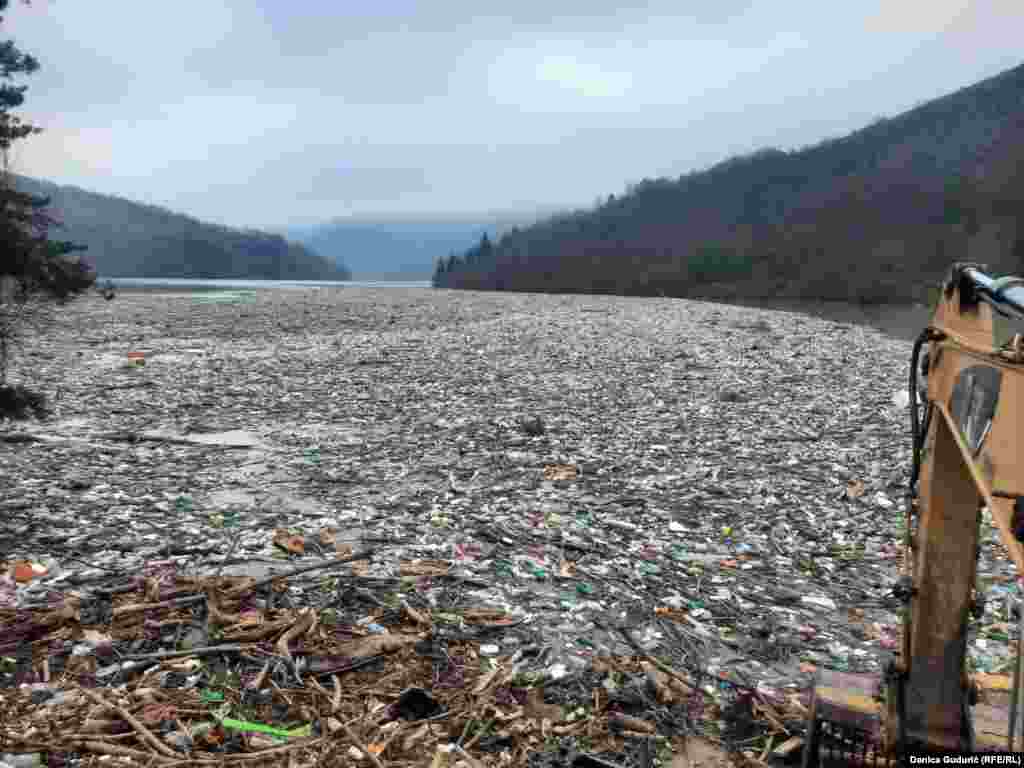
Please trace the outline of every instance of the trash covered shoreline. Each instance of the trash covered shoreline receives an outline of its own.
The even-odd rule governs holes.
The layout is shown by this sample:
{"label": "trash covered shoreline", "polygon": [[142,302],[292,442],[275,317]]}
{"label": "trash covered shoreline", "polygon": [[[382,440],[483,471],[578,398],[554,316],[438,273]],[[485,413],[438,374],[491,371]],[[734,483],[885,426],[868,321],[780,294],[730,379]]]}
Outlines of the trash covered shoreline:
{"label": "trash covered shoreline", "polygon": [[[904,389],[911,345],[869,329],[783,312],[682,300],[345,287],[253,292],[244,296],[126,293],[111,303],[93,296],[72,304],[15,362],[12,380],[46,388],[55,412],[45,421],[0,424],[0,761],[13,765],[173,765],[642,766],[703,764],[766,764],[798,753],[806,710],[804,694],[816,667],[871,673],[896,642],[900,603],[893,597],[911,452]],[[973,671],[1005,675],[1021,597],[1015,574],[986,518],[979,572],[990,599],[970,639]]]}

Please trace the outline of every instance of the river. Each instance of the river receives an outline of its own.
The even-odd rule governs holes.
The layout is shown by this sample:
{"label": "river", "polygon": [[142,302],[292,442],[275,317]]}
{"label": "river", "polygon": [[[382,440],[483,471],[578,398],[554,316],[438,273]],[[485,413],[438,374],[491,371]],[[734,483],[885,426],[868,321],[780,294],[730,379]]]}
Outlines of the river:
{"label": "river", "polygon": [[103,285],[109,280],[118,288],[149,288],[153,289],[174,288],[209,289],[253,289],[327,287],[336,287],[411,288],[430,288],[430,281],[323,281],[250,279],[154,278],[117,277],[109,278],[101,276],[97,280],[97,285]]}
{"label": "river", "polygon": [[[862,305],[833,301],[793,300],[748,300],[733,303],[768,309],[795,312],[834,321],[873,327],[894,338],[912,340],[929,320],[929,310],[922,305]],[[255,289],[323,287],[405,289],[431,289],[430,281],[310,281],[223,279],[126,278],[109,278],[115,286],[124,289],[182,289],[202,290],[219,289]],[[108,279],[102,276],[96,283],[103,284]]]}

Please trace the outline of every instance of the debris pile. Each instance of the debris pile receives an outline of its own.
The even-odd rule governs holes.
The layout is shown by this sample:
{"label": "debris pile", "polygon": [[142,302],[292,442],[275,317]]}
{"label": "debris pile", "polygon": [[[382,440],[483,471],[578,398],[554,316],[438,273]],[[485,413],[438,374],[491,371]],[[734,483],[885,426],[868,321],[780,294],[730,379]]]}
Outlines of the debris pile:
{"label": "debris pile", "polygon": [[[48,421],[0,423],[0,762],[19,752],[76,765],[103,755],[144,765],[263,761],[269,765],[664,766],[712,744],[727,748],[733,760],[763,763],[799,752],[806,714],[805,692],[817,667],[869,673],[896,641],[901,605],[893,594],[910,457],[906,409],[892,399],[905,380],[910,345],[865,329],[786,313],[674,300],[345,288],[256,292],[244,302],[195,303],[189,295],[121,292],[117,302],[83,298],[21,362],[34,381],[54,383]],[[987,517],[979,573],[990,600],[972,629],[970,657],[976,671],[1005,675],[1022,593]],[[145,366],[124,363],[128,351],[144,354]]]}
{"label": "debris pile", "polygon": [[[451,563],[417,560],[401,566],[407,576],[382,600],[357,585],[375,553],[370,551],[332,558],[260,580],[249,577],[186,577],[169,561],[151,561],[140,575],[37,607],[0,610],[3,655],[0,752],[45,754],[49,765],[68,764],[89,755],[107,755],[155,764],[199,764],[271,758],[290,765],[335,759],[351,764],[423,765],[425,755],[450,755],[454,765],[523,765],[556,742],[597,765],[615,765],[599,755],[616,755],[628,748],[671,754],[673,744],[697,732],[697,720],[717,710],[714,680],[699,681],[656,660],[604,658],[573,674],[545,674],[542,648],[522,643],[513,654],[500,654],[497,644],[523,622],[487,606],[439,613],[415,586],[426,574],[442,579],[450,574]],[[288,579],[344,570],[318,586],[329,606],[290,606]]]}

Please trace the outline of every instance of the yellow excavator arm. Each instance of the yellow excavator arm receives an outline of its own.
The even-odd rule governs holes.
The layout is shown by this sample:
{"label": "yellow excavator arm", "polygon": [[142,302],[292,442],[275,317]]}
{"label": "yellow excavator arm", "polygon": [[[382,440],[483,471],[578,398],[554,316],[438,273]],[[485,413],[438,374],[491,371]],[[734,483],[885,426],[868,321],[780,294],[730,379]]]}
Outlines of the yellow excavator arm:
{"label": "yellow excavator arm", "polygon": [[955,263],[941,286],[930,323],[915,342],[909,380],[914,463],[906,499],[906,535],[902,571],[893,592],[905,605],[901,647],[886,664],[881,678],[821,670],[813,692],[804,759],[806,768],[818,765],[822,747],[838,740],[840,753],[893,759],[912,752],[1008,750],[1017,715],[1015,683],[1011,702],[982,703],[966,668],[969,623],[984,611],[976,591],[980,522],[986,507],[1019,574],[1024,573],[1024,372],[1024,341],[1019,333],[1007,333],[1005,325],[1024,321],[1024,279],[990,277],[983,265]]}

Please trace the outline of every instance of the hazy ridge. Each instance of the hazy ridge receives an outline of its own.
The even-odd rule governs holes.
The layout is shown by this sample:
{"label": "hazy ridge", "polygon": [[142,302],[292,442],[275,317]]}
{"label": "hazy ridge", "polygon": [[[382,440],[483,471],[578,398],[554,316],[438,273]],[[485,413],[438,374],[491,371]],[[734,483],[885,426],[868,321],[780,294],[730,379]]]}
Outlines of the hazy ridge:
{"label": "hazy ridge", "polygon": [[54,231],[55,236],[88,246],[87,256],[96,266],[101,276],[112,277],[220,278],[335,280],[347,280],[352,276],[344,265],[325,258],[307,246],[287,240],[280,235],[252,229],[241,230],[209,223],[159,207],[23,176],[15,176],[15,184],[21,191],[49,198],[51,212],[64,226]]}
{"label": "hazy ridge", "polygon": [[508,214],[491,215],[435,217],[363,216],[335,220],[316,226],[291,229],[287,234],[323,255],[346,265],[352,272],[355,279],[412,280],[429,280],[439,259],[473,246],[486,231],[491,237],[500,236],[514,227],[533,223],[539,216]]}

